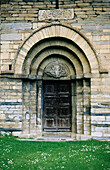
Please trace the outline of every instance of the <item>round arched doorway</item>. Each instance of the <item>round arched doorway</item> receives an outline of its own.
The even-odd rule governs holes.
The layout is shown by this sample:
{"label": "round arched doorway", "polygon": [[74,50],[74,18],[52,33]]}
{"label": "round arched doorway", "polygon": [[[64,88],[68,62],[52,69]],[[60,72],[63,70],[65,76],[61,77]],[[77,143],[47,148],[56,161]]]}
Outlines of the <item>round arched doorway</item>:
{"label": "round arched doorway", "polygon": [[[41,28],[35,31],[22,45],[17,56],[16,62],[15,73],[23,74],[28,76],[28,82],[23,80],[23,89],[27,89],[25,87],[29,86],[30,100],[30,104],[34,99],[35,105],[34,111],[30,106],[30,116],[29,120],[30,125],[28,126],[30,129],[29,133],[34,133],[39,136],[50,134],[59,134],[68,135],[81,134],[90,135],[91,133],[91,79],[95,74],[99,74],[98,61],[95,53],[92,47],[86,38],[81,33],[74,29],[66,25],[56,24],[52,24]],[[36,123],[36,129],[32,127],[32,122]],[[24,101],[24,110],[25,112],[26,106]],[[31,96],[36,93],[36,97]],[[36,114],[36,118],[31,116]],[[27,91],[24,90],[24,96]],[[26,127],[24,131],[25,134]]]}

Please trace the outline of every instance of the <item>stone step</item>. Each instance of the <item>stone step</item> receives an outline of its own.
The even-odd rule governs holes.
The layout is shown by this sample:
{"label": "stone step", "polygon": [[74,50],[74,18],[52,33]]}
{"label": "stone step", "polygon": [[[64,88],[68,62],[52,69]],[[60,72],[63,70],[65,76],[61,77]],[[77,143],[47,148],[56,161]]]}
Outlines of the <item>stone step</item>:
{"label": "stone step", "polygon": [[40,141],[73,141],[73,139],[69,137],[65,137],[53,136],[47,137],[49,136],[45,136],[45,137],[38,138],[35,140]]}
{"label": "stone step", "polygon": [[48,137],[50,136],[53,137],[51,136],[56,137],[70,137],[71,139],[71,134],[73,133],[70,132],[44,132],[43,131],[42,136],[47,137],[48,135]]}
{"label": "stone step", "polygon": [[[40,141],[68,141],[83,140],[87,140],[92,138],[91,135],[81,134],[74,134],[71,132],[50,132],[46,133],[48,132],[43,132],[43,133],[42,135],[38,135],[37,137],[37,135],[33,135],[33,136],[29,134],[25,135],[23,135],[19,136],[23,139],[20,140],[27,140]],[[24,136],[24,139],[23,138]],[[31,139],[32,138],[34,139]]]}

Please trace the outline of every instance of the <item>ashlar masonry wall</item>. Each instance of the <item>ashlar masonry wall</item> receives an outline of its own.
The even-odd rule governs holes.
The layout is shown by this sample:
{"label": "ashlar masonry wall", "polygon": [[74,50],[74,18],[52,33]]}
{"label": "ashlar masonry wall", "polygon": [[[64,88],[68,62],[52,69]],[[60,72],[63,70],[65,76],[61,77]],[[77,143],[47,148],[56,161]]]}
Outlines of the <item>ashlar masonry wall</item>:
{"label": "ashlar masonry wall", "polygon": [[22,127],[22,82],[21,80],[17,80],[5,78],[1,78],[0,81],[0,130],[15,129],[15,131],[21,131]]}
{"label": "ashlar masonry wall", "polygon": [[[2,71],[8,71],[9,69],[9,64],[14,66],[14,62],[16,57],[16,52],[20,45],[24,40],[26,38],[32,33],[32,31],[48,23],[56,22],[57,21],[63,23],[65,23],[77,28],[82,32],[83,32],[93,45],[98,55],[98,58],[100,62],[100,66],[102,70],[102,72],[109,68],[109,63],[110,41],[110,32],[109,17],[110,9],[109,7],[110,5],[108,0],[104,1],[91,1],[93,0],[85,1],[69,1],[63,0],[59,2],[59,10],[64,9],[63,11],[59,12],[60,16],[65,11],[67,12],[63,15],[69,16],[69,18],[61,17],[57,17],[58,11],[55,7],[55,2],[53,1],[25,2],[22,0],[14,0],[10,2],[8,2],[2,1],[1,8],[1,39],[2,43],[1,50],[1,60],[2,58],[1,67]],[[74,11],[70,13],[70,10]],[[52,13],[54,13],[54,16],[52,16]],[[54,10],[50,12],[49,11],[49,10]],[[45,17],[48,16],[47,18]]]}
{"label": "ashlar masonry wall", "polygon": [[[56,7],[55,1],[31,0],[1,0],[1,42],[0,69],[0,130],[14,128],[16,132],[20,134],[32,134],[36,135],[37,131],[36,116],[38,108],[37,107],[37,102],[36,92],[38,92],[37,85],[37,81],[33,79],[29,80],[29,75],[15,75],[16,59],[22,44],[35,30],[40,28],[45,25],[57,23],[62,24],[66,24],[76,29],[80,32],[87,38],[94,50],[96,54],[99,65],[99,75],[95,75],[91,77],[91,99],[90,97],[91,109],[89,110],[91,125],[91,136],[96,137],[110,137],[110,2],[107,0],[59,0],[59,9],[55,9]],[[84,117],[84,121],[87,121],[85,115]]]}

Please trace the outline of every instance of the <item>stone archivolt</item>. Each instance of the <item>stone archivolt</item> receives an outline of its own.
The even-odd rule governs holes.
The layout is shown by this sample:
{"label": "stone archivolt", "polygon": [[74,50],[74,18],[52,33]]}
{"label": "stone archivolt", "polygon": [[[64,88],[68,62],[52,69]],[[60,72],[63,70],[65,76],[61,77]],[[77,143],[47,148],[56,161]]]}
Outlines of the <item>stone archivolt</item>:
{"label": "stone archivolt", "polygon": [[[70,45],[70,42],[65,42],[68,40],[58,37],[57,38],[53,37],[54,38],[46,39],[44,41],[38,43],[30,53],[27,57],[25,61],[23,66],[26,70],[25,74],[39,75],[43,75],[43,72],[40,71],[43,70],[50,61],[52,62],[53,60],[56,61],[56,60],[65,63],[70,69],[70,73],[71,75],[80,74],[86,73],[90,72],[90,68],[89,65],[85,59],[84,60],[83,54],[79,53],[80,55],[76,54],[78,53],[78,49],[75,48],[75,45],[74,47]],[[84,65],[84,62],[87,63],[85,67]],[[40,43],[40,45],[38,44]],[[30,71],[29,69],[30,67]]]}
{"label": "stone archivolt", "polygon": [[41,68],[40,67],[45,61],[48,58],[52,59],[50,56],[53,54],[58,55],[62,55],[67,64],[69,62],[74,69],[74,74],[85,74],[90,73],[95,74],[99,74],[99,67],[98,60],[93,48],[92,47],[87,39],[79,32],[75,29],[70,27],[70,26],[58,24],[56,23],[57,24],[47,25],[37,30],[30,36],[27,38],[21,47],[19,51],[16,59],[15,70],[15,74],[30,74],[34,75],[38,74],[39,70],[40,69],[44,69],[47,64]]}

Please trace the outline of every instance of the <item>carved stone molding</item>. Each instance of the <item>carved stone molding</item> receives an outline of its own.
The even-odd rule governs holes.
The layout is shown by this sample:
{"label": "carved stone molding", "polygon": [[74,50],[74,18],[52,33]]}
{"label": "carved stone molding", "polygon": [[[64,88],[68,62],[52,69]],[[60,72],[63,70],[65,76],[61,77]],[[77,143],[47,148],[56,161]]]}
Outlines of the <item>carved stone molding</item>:
{"label": "carved stone molding", "polygon": [[39,13],[39,19],[40,21],[44,20],[48,19],[46,20],[52,19],[50,20],[54,19],[52,20],[57,19],[73,19],[74,17],[74,10],[72,9],[64,10],[66,9],[55,9],[53,10],[40,10]]}
{"label": "carved stone molding", "polygon": [[44,71],[44,75],[48,75],[47,76],[56,78],[67,77],[69,74],[69,70],[67,66],[66,65],[66,64],[56,61],[52,62],[51,62],[45,67]]}

